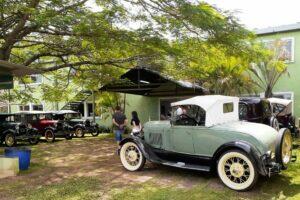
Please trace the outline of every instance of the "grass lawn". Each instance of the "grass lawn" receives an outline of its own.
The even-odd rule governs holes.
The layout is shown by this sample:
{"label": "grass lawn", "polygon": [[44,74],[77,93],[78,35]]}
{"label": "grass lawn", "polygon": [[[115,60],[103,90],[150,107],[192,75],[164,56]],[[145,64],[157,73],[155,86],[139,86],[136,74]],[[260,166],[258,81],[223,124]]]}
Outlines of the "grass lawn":
{"label": "grass lawn", "polygon": [[[52,144],[42,143],[32,147],[32,161],[30,170],[21,173],[16,177],[4,179],[0,179],[0,200],[14,199],[21,200],[54,200],[58,199],[83,200],[98,199],[117,200],[121,199],[128,200],[138,199],[139,200],[177,200],[220,199],[224,200],[229,199],[268,199],[272,200],[279,199],[300,199],[300,159],[281,174],[270,178],[260,178],[255,188],[248,192],[239,193],[231,190],[223,186],[216,175],[155,165],[147,163],[145,169],[139,172],[131,173],[123,169],[118,158],[115,154],[115,143],[111,135],[106,134],[95,138],[89,137],[69,141],[63,140]],[[300,157],[300,150],[297,150],[298,159]],[[1,146],[0,152],[4,150]]]}

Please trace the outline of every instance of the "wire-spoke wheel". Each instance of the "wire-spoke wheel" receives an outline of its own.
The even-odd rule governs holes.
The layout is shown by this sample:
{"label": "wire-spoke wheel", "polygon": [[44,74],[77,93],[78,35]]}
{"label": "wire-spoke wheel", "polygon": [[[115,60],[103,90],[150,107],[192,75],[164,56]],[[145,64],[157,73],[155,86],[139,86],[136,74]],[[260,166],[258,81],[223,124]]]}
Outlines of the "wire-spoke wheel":
{"label": "wire-spoke wheel", "polygon": [[138,146],[133,142],[127,142],[121,147],[120,154],[120,158],[123,165],[127,170],[132,171],[137,171],[143,168],[144,165],[146,160],[144,156]]}
{"label": "wire-spoke wheel", "polygon": [[10,133],[9,133],[5,136],[5,142],[6,146],[11,147],[15,145],[16,143],[15,137],[14,134]]}
{"label": "wire-spoke wheel", "polygon": [[39,138],[31,138],[27,140],[29,141],[28,142],[31,144],[35,145],[39,143]]}
{"label": "wire-spoke wheel", "polygon": [[51,130],[49,129],[45,131],[45,138],[47,142],[54,142],[55,138],[54,132]]}
{"label": "wire-spoke wheel", "polygon": [[80,138],[83,137],[84,137],[84,132],[82,128],[77,128],[75,132],[76,137]]}
{"label": "wire-spoke wheel", "polygon": [[232,150],[232,151],[225,152],[219,159],[217,168],[219,176],[222,182],[228,187],[234,190],[240,191],[244,191],[250,189],[255,183],[258,177],[258,174],[256,169],[253,163],[254,163],[246,154],[240,151],[236,150]]}
{"label": "wire-spoke wheel", "polygon": [[94,132],[96,131],[94,131],[90,134],[94,137],[95,137],[99,135],[99,131]]}

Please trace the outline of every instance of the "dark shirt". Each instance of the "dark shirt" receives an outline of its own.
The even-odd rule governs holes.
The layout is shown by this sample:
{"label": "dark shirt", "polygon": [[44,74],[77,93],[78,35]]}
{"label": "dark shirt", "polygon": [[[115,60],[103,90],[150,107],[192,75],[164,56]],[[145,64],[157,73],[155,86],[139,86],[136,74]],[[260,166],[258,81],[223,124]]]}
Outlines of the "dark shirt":
{"label": "dark shirt", "polygon": [[139,126],[140,122],[140,120],[138,119],[133,119],[131,120],[131,124],[132,126],[134,121],[135,123],[136,124],[134,125]]}
{"label": "dark shirt", "polygon": [[[127,119],[126,116],[127,115],[125,115],[121,112],[116,112],[113,114],[113,118],[117,124],[121,125],[124,124],[125,120]],[[118,128],[115,124],[114,127],[115,129],[119,129],[119,126]],[[124,130],[124,127],[123,128]]]}

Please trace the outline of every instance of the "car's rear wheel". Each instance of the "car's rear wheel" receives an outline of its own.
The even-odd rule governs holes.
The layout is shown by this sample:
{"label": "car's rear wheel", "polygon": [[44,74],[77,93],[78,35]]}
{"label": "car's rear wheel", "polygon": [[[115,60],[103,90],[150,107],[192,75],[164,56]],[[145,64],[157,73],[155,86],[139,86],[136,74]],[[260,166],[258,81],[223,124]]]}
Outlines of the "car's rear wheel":
{"label": "car's rear wheel", "polygon": [[84,137],[84,132],[82,128],[77,128],[75,131],[76,138],[77,137],[79,138]]}
{"label": "car's rear wheel", "polygon": [[231,189],[238,191],[244,191],[248,190],[252,188],[256,182],[258,177],[258,173],[251,158],[244,153],[244,152],[237,150],[232,150],[224,153],[220,158],[217,165],[217,169],[219,177],[224,184]]}
{"label": "car's rear wheel", "polygon": [[94,131],[90,134],[94,137],[95,137],[99,135],[99,131],[95,132]]}
{"label": "car's rear wheel", "polygon": [[280,127],[279,128],[279,123],[276,117],[272,116],[270,119],[270,126],[274,128],[275,130],[279,131]]}
{"label": "car's rear wheel", "polygon": [[120,158],[122,163],[124,167],[125,168],[130,171],[137,171],[143,168],[145,164],[146,160],[144,156],[138,146],[133,142],[128,142],[123,145],[122,146],[120,152]]}
{"label": "car's rear wheel", "polygon": [[7,147],[11,147],[15,145],[16,144],[16,140],[14,134],[10,133],[8,133],[5,137],[5,144]]}
{"label": "car's rear wheel", "polygon": [[45,131],[45,138],[47,142],[54,142],[55,140],[55,135],[53,131],[49,129]]}
{"label": "car's rear wheel", "polygon": [[68,133],[68,135],[67,133],[65,137],[67,140],[71,140],[73,138],[73,134],[71,133]]}
{"label": "car's rear wheel", "polygon": [[35,145],[39,143],[39,138],[31,138],[27,140],[29,141],[28,142],[31,144]]}

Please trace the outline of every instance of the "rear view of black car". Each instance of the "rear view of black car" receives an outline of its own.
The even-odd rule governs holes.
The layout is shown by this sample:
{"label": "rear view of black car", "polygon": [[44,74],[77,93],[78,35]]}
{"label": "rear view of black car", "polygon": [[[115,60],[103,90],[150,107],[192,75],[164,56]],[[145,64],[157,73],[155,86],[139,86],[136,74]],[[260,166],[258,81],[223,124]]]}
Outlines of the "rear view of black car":
{"label": "rear view of black car", "polygon": [[17,144],[17,142],[23,141],[27,141],[31,144],[36,144],[38,143],[41,136],[38,133],[37,129],[36,129],[29,127],[25,124],[20,122],[20,118],[21,117],[16,114],[1,114],[0,117],[0,140],[2,144],[4,142],[6,146],[11,147]]}
{"label": "rear view of black car", "polygon": [[266,99],[255,97],[242,97],[241,99],[240,97],[239,108],[239,119],[251,122],[260,123],[268,125],[276,129],[277,130],[279,130],[279,123],[276,117],[276,116],[273,115],[270,102]]}

